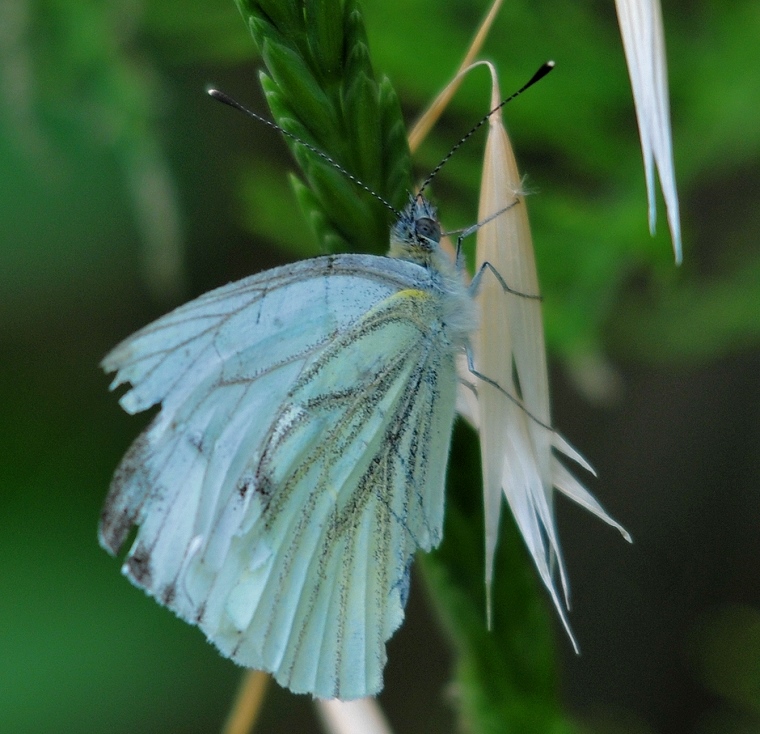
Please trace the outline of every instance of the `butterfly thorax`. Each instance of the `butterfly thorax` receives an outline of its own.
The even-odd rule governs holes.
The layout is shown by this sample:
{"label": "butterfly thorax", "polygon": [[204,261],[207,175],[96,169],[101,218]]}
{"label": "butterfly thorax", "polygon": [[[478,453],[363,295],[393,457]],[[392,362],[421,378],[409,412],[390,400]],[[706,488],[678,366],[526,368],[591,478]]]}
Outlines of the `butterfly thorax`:
{"label": "butterfly thorax", "polygon": [[477,317],[473,299],[465,282],[463,273],[440,247],[441,230],[435,207],[423,196],[418,194],[410,200],[391,230],[389,256],[417,263],[429,271],[436,291],[440,297],[442,313],[441,318],[453,343],[464,344],[477,325]]}

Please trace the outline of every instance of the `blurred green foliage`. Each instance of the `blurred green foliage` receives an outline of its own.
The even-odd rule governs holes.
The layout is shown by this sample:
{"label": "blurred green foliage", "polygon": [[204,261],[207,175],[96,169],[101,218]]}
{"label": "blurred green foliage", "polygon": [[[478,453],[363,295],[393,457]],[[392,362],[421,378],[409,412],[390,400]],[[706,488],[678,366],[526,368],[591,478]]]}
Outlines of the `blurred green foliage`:
{"label": "blurred green foliage", "polygon": [[[110,345],[181,299],[286,258],[316,254],[322,246],[378,251],[389,216],[374,200],[358,193],[355,209],[335,213],[339,226],[322,218],[302,183],[289,184],[287,174],[298,170],[279,138],[204,98],[203,86],[210,81],[262,111],[257,72],[263,64],[234,3],[207,1],[109,4],[98,0],[10,0],[0,8],[0,356],[0,520],[0,652],[0,728],[16,732],[209,731],[222,719],[239,673],[199,637],[117,577],[117,565],[96,546],[95,523],[110,475],[139,423],[121,415],[95,366]],[[612,1],[520,0],[506,3],[483,53],[497,64],[506,95],[549,57],[559,69],[505,112],[528,187],[550,351],[572,366],[586,357],[690,365],[758,345],[760,333],[760,216],[757,212],[760,94],[754,71],[760,15],[755,1],[701,2],[664,8],[670,65],[676,170],[682,202],[686,264],[675,271],[663,215],[655,239],[648,236],[644,183],[631,97]],[[445,631],[458,654],[456,698],[466,711],[493,711],[520,731],[566,731],[556,703],[549,618],[513,527],[503,528],[494,634],[478,638],[482,624],[482,544],[477,536],[480,484],[471,438],[458,430],[451,474],[452,500],[442,552],[424,561]],[[327,54],[311,61],[328,64],[314,76],[314,88],[354,113],[333,129],[316,121],[321,106],[293,110],[273,85],[284,83],[287,69],[264,84],[278,116],[294,112],[293,128],[343,163],[397,206],[409,179],[390,79],[407,121],[423,109],[453,73],[487,5],[466,0],[364,0],[366,44],[357,25],[347,28],[366,49],[353,60],[356,83],[347,90]],[[476,214],[481,151],[476,141],[463,149],[436,180],[434,193],[448,229],[471,224]],[[466,83],[414,162],[414,179],[424,175],[487,109],[488,81],[475,75]],[[308,704],[274,691],[262,730],[287,729]],[[423,700],[423,714],[389,712],[396,731],[439,732],[449,719],[434,716]],[[334,17],[321,16],[305,36],[287,39],[300,52],[335,41]],[[327,188],[349,186],[318,163],[308,162],[304,181],[317,183],[317,199],[332,200]],[[352,136],[367,122],[368,98],[381,109],[373,136]],[[389,667],[387,704],[400,701]],[[710,685],[730,699],[715,674],[703,674]],[[490,652],[509,648],[511,667]],[[298,215],[299,202],[312,208],[307,222]],[[719,669],[716,655],[704,655],[704,665]],[[266,28],[260,28],[259,48],[266,54]]]}
{"label": "blurred green foliage", "polygon": [[702,734],[739,734],[757,731],[760,727],[760,613],[757,609],[744,606],[724,606],[711,611],[699,619],[693,631],[690,652],[694,669],[709,691],[716,696],[716,704],[705,716],[702,725]]}

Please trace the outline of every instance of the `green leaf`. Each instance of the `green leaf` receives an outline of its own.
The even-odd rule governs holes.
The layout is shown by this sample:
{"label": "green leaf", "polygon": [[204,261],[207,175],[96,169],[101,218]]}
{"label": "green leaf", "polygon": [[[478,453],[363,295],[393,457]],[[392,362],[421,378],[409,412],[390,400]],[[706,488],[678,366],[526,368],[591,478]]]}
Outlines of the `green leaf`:
{"label": "green leaf", "polygon": [[410,183],[412,178],[411,167],[411,159],[406,128],[402,120],[400,103],[395,90],[387,77],[383,77],[378,85],[379,99],[379,107],[381,115],[381,137],[384,142],[382,154],[383,176],[388,201],[398,208],[403,207],[411,190]]}
{"label": "green leaf", "polygon": [[291,49],[283,45],[278,44],[266,39],[262,45],[262,57],[282,98],[290,102],[296,115],[312,133],[315,139],[319,140],[324,131],[338,129],[338,123],[331,102],[301,57]]}
{"label": "green leaf", "polygon": [[[272,6],[240,0],[239,6],[259,47],[268,71],[261,79],[271,111],[277,123],[332,158],[337,164],[381,197],[399,206],[411,184],[409,153],[403,133],[404,127],[399,102],[385,81],[380,86],[374,76],[361,14],[353,2],[308,2],[299,14],[287,8],[275,12]],[[289,139],[288,144],[304,172],[303,184],[311,190],[310,197],[298,188],[297,198],[320,241],[321,248],[330,251],[334,248],[380,252],[387,250],[389,229],[393,216],[386,206],[314,152]]]}
{"label": "green leaf", "polygon": [[333,5],[322,0],[305,0],[305,17],[310,50],[313,55],[320,57],[320,67],[324,73],[323,82],[333,82],[341,78],[343,46],[343,25],[341,15],[336,13]]}
{"label": "green leaf", "polygon": [[259,0],[255,2],[248,0],[236,0],[243,16],[260,17],[268,22],[271,27],[276,28],[285,36],[293,36],[303,33],[303,16],[301,8],[301,3],[297,0]]}
{"label": "green leaf", "polygon": [[364,132],[356,144],[357,154],[356,169],[363,182],[372,188],[379,188],[382,176],[381,153],[381,121],[379,115],[379,98],[377,84],[362,71],[355,75],[351,84],[346,91],[344,99],[344,107],[348,129],[358,129]]}
{"label": "green leaf", "polygon": [[341,251],[347,248],[348,244],[335,231],[332,227],[313,191],[292,173],[289,179],[297,200],[305,216],[310,229],[317,242],[325,243],[324,251],[329,252]]}

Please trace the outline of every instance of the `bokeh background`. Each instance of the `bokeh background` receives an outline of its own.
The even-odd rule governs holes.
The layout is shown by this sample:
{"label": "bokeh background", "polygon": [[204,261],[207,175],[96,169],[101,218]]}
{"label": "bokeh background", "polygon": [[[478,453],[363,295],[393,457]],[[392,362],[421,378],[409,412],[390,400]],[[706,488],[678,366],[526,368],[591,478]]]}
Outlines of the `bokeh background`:
{"label": "bokeh background", "polygon": [[[760,583],[758,579],[760,500],[760,98],[760,7],[754,0],[665,2],[676,166],[684,228],[684,265],[675,268],[661,203],[657,237],[647,233],[645,189],[631,96],[612,0],[512,0],[503,8],[483,53],[499,66],[504,94],[518,86],[547,58],[555,59],[558,70],[507,110],[506,119],[527,182],[551,356],[555,423],[598,469],[592,490],[636,540],[630,547],[603,525],[560,499],[559,522],[573,589],[572,624],[583,651],[577,658],[558,628],[559,688],[563,707],[582,730],[604,734],[741,734],[760,731]],[[0,732],[202,732],[219,730],[241,675],[193,630],[126,583],[95,538],[98,513],[118,458],[148,419],[123,415],[97,363],[118,340],[183,300],[246,274],[319,251],[297,210],[286,174],[296,168],[278,136],[206,98],[203,89],[210,82],[263,112],[254,45],[232,1],[202,0],[106,3],[102,0],[3,0],[0,14]],[[391,77],[411,122],[454,72],[487,5],[469,0],[365,0],[362,5],[376,70]],[[448,674],[453,659],[420,583],[415,583],[404,628],[391,641],[382,703],[396,732],[448,732],[457,729]],[[475,220],[482,137],[463,149],[436,180],[435,195],[448,228]],[[414,163],[421,177],[487,108],[486,74],[469,79]],[[259,728],[263,732],[318,730],[310,702],[272,687]]]}

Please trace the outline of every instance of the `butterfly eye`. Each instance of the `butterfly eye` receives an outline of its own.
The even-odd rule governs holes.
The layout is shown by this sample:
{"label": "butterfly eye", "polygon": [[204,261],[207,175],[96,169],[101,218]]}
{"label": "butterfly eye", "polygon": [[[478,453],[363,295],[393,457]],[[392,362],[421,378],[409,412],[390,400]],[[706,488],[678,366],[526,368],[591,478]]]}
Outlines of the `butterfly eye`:
{"label": "butterfly eye", "polygon": [[441,232],[439,223],[432,219],[424,217],[419,219],[415,222],[416,231],[419,238],[428,240],[437,244],[440,240]]}

